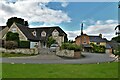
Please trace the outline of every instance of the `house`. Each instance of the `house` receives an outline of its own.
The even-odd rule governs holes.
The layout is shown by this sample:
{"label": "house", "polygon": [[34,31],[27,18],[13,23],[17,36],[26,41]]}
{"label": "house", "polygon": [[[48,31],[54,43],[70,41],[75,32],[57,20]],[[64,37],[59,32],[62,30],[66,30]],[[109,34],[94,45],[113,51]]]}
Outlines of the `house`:
{"label": "house", "polygon": [[47,46],[48,37],[52,36],[61,47],[62,42],[66,41],[67,39],[67,35],[59,26],[51,27],[44,27],[34,28],[30,28],[26,26],[20,25],[22,24],[14,23],[13,23],[9,29],[7,31],[2,38],[3,39],[5,40],[6,38],[6,33],[10,31],[14,33],[16,33],[16,31],[19,35],[20,41],[30,41],[30,48],[34,48],[37,44],[39,48],[46,48]]}
{"label": "house", "polygon": [[93,43],[93,44],[105,46],[106,50],[106,53],[112,53],[111,49],[113,49],[111,47],[107,42],[105,38],[102,38],[102,34],[97,35],[99,36],[95,36],[84,34],[83,33],[83,25],[82,23],[81,30],[81,35],[76,37],[75,40],[75,44],[80,45],[82,45],[83,49],[83,51],[92,52],[92,46],[89,44]]}

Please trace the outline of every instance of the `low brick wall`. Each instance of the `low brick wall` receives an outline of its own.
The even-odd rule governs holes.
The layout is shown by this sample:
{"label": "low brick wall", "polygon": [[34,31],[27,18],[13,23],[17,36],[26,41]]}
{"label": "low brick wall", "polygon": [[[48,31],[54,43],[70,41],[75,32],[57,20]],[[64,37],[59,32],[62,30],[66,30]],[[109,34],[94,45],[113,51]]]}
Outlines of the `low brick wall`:
{"label": "low brick wall", "polygon": [[81,53],[79,52],[74,52],[74,50],[61,50],[57,52],[56,51],[56,55],[63,57],[74,58],[80,58],[81,57]]}
{"label": "low brick wall", "polygon": [[10,49],[0,48],[0,52],[3,53],[1,52],[10,53],[17,53],[30,54],[38,54],[38,49],[35,48],[31,49]]}

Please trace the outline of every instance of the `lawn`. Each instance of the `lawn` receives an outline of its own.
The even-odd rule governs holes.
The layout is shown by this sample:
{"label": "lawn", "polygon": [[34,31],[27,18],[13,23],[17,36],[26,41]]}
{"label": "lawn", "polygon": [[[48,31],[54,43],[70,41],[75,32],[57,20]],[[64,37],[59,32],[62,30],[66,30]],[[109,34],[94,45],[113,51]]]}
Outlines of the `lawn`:
{"label": "lawn", "polygon": [[114,63],[109,63],[93,64],[15,64],[3,63],[2,66],[3,73],[2,74],[3,78],[118,78],[118,63],[116,62]]}
{"label": "lawn", "polygon": [[21,57],[30,56],[34,56],[36,54],[28,54],[16,53],[0,53],[0,57]]}

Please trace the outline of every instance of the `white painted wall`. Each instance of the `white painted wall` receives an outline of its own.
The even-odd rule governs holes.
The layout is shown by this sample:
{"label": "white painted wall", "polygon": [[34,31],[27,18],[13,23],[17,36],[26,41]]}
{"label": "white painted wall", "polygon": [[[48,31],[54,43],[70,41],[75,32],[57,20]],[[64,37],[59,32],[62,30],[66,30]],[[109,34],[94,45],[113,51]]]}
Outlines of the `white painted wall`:
{"label": "white painted wall", "polygon": [[30,42],[30,48],[35,48],[36,43],[38,46],[38,42]]}

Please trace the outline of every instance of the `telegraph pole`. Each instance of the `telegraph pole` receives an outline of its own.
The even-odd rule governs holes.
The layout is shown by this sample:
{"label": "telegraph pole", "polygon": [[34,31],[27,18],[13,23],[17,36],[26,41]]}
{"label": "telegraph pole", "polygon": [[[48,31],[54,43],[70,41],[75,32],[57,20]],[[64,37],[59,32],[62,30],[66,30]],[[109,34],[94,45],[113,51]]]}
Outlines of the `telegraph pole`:
{"label": "telegraph pole", "polygon": [[120,0],[118,3],[118,24],[115,28],[116,31],[118,28],[118,32],[117,30],[116,35],[120,36]]}

